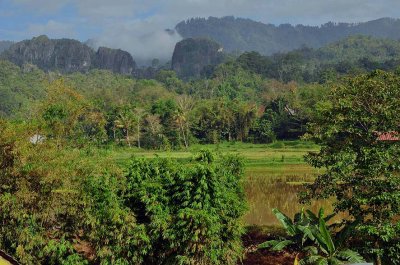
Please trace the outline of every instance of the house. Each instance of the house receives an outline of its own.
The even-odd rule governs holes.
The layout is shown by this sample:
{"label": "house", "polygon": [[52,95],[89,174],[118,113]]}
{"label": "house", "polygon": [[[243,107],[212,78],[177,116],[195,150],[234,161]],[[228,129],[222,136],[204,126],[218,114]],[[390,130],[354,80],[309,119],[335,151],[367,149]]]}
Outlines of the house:
{"label": "house", "polygon": [[392,132],[375,132],[377,136],[377,141],[400,141],[400,133],[395,131],[390,131]]}
{"label": "house", "polygon": [[29,142],[33,144],[38,144],[43,143],[46,139],[46,137],[38,134],[33,135],[31,138],[30,136]]}

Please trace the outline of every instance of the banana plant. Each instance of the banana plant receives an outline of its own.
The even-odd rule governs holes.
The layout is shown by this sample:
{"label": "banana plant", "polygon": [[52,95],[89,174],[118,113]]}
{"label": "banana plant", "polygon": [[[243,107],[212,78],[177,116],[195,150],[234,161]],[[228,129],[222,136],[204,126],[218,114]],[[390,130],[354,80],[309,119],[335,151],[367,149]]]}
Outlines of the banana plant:
{"label": "banana plant", "polygon": [[[315,214],[308,210],[305,212],[303,208],[299,213],[295,214],[293,221],[287,216],[281,212],[277,209],[272,209],[273,213],[283,226],[288,237],[280,239],[267,241],[259,245],[260,249],[264,248],[268,248],[274,251],[280,251],[287,247],[287,246],[292,245],[298,248],[306,246],[310,244],[316,240],[314,236],[311,231],[311,228],[318,225],[318,218]],[[328,216],[323,220],[327,221],[330,220],[333,216]]]}
{"label": "banana plant", "polygon": [[259,248],[267,248],[273,251],[280,251],[289,246],[297,250],[302,253],[306,254],[305,258],[299,261],[298,254],[293,264],[330,265],[346,264],[348,262],[364,262],[363,258],[356,252],[345,248],[341,248],[345,240],[354,228],[356,222],[346,227],[336,234],[333,238],[326,223],[335,215],[324,216],[324,211],[321,207],[317,216],[310,211],[302,209],[301,212],[296,214],[293,220],[288,217],[277,209],[273,209],[273,213],[282,224],[287,234],[287,238],[267,241],[259,245]]}
{"label": "banana plant", "polygon": [[[323,210],[319,212],[318,222],[318,226],[312,227],[311,232],[315,240],[316,246],[309,246],[304,249],[306,253],[306,257],[300,261],[301,265],[309,264],[314,265],[336,265],[354,263],[364,262],[364,259],[356,252],[352,250],[345,248],[338,248],[335,244],[334,239],[329,231],[323,216]],[[342,236],[348,232],[343,230],[337,236]],[[348,228],[344,228],[348,230]]]}

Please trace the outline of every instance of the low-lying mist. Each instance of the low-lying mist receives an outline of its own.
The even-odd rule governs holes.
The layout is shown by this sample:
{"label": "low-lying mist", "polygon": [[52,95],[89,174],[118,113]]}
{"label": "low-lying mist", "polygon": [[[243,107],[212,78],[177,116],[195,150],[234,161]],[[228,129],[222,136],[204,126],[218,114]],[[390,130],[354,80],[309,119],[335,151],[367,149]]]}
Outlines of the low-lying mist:
{"label": "low-lying mist", "polygon": [[160,60],[160,62],[166,62],[170,60],[176,43],[180,41],[183,38],[174,30],[157,30],[151,29],[145,25],[139,26],[132,23],[132,27],[126,26],[107,30],[104,34],[94,39],[90,40],[90,46],[96,49],[101,46],[120,49],[127,51],[131,54],[136,62],[139,66],[148,65],[151,63],[152,59],[156,58]]}

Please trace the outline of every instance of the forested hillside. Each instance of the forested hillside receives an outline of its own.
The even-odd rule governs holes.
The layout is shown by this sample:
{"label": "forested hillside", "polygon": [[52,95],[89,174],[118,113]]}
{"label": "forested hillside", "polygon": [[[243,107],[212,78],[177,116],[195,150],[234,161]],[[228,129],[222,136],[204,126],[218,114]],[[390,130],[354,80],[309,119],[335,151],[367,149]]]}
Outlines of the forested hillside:
{"label": "forested hillside", "polygon": [[[166,143],[173,146],[189,145],[191,141],[212,143],[232,139],[255,142],[269,142],[275,139],[296,139],[305,132],[305,125],[312,115],[311,110],[319,99],[323,97],[325,84],[334,82],[339,84],[343,78],[378,69],[396,71],[400,65],[400,45],[398,41],[361,36],[354,36],[318,49],[305,48],[271,56],[263,56],[255,52],[244,53],[237,58],[218,65],[218,61],[224,58],[217,43],[203,39],[182,41],[179,51],[174,58],[174,71],[162,70],[153,72],[153,79],[136,79],[130,75],[116,74],[106,70],[92,69],[84,73],[60,74],[56,72],[45,72],[31,64],[24,64],[20,67],[6,61],[1,61],[0,74],[0,112],[3,117],[24,117],[33,112],[28,111],[47,95],[46,87],[56,79],[61,78],[101,113],[107,125],[108,140],[114,141],[116,137],[129,137],[128,124],[117,126],[114,122],[122,115],[135,115],[124,110],[133,106],[144,110],[144,116],[153,119],[150,123],[142,122],[150,126],[156,124],[158,136],[163,135],[163,140],[150,137],[144,137],[152,140],[144,144],[152,148],[158,148]],[[145,135],[144,127],[139,130]],[[185,116],[179,118],[179,113]]]}
{"label": "forested hillside", "polygon": [[348,23],[327,23],[320,26],[312,26],[283,24],[278,26],[270,24],[265,24],[248,19],[229,17],[218,18],[212,17],[206,18],[193,18],[179,23],[176,27],[177,32],[184,38],[205,37],[211,38],[219,43],[228,51],[233,52],[256,51],[264,55],[270,55],[280,52],[285,52],[300,48],[304,46],[312,48],[319,48],[329,43],[334,42],[351,35],[359,34],[383,38],[388,38],[396,40],[400,39],[400,20],[396,19],[384,18],[363,23],[352,24]]}
{"label": "forested hillside", "polygon": [[[235,63],[246,69],[265,77],[287,82],[294,80],[300,82],[324,82],[329,79],[336,79],[339,75],[352,74],[371,71],[376,69],[389,70],[393,70],[400,66],[400,42],[395,40],[374,38],[369,36],[355,35],[327,45],[317,49],[304,47],[296,50],[284,53],[279,53],[269,56],[264,56],[257,52],[246,52],[236,58],[223,53],[226,62],[230,57],[230,63]],[[216,60],[210,60],[202,46],[203,53],[199,52],[198,44],[193,44],[193,41],[188,41],[184,40],[185,46],[179,45],[175,48],[175,54],[179,54],[179,61],[177,55],[173,60],[173,67],[180,77],[187,79],[199,78],[201,73],[203,77],[205,76],[212,76],[214,69],[217,64]],[[198,69],[193,69],[195,65]]]}
{"label": "forested hillside", "polygon": [[24,116],[29,113],[29,109],[38,99],[43,99],[46,94],[45,88],[49,81],[49,77],[42,71],[33,65],[24,65],[22,68],[7,61],[0,61],[0,117],[15,117],[20,115]]}
{"label": "forested hillside", "polygon": [[376,69],[387,70],[396,70],[400,65],[400,42],[387,39],[378,39],[359,35],[350,37],[323,47],[318,49],[304,48],[285,53],[276,54],[272,56],[263,56],[255,52],[244,53],[235,61],[244,68],[269,78],[273,78],[284,82],[288,82],[294,80],[300,82],[316,82],[323,83],[329,80],[336,80],[342,75],[365,73]]}
{"label": "forested hillside", "polygon": [[[46,109],[55,115],[62,114],[62,124],[70,116],[79,128],[84,130],[90,135],[95,132],[100,143],[113,142],[130,145],[136,144],[155,149],[187,147],[194,143],[216,143],[221,141],[270,142],[276,139],[295,139],[304,133],[305,124],[312,114],[310,111],[324,94],[324,85],[285,83],[266,78],[232,63],[221,64],[213,70],[213,77],[184,83],[173,71],[160,71],[156,76],[156,80],[135,79],[130,76],[117,74],[104,70],[91,70],[87,73],[74,73],[61,75],[53,72],[46,73],[34,66],[25,64],[21,67],[2,60],[0,70],[0,115],[4,118],[28,118],[32,116],[45,118]],[[64,85],[73,91],[76,99],[64,102],[62,91],[47,89],[54,81],[61,78]],[[53,95],[51,101],[51,105],[47,106],[50,91]],[[75,106],[79,114],[69,113]]]}

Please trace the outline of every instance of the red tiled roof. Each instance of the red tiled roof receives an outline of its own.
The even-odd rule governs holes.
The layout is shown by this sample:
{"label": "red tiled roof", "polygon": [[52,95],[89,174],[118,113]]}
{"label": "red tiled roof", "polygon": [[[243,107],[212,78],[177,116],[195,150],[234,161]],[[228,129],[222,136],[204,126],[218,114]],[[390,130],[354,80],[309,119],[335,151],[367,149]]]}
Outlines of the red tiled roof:
{"label": "red tiled roof", "polygon": [[377,132],[377,140],[380,141],[398,141],[400,140],[400,136],[399,132],[391,131],[393,132]]}

